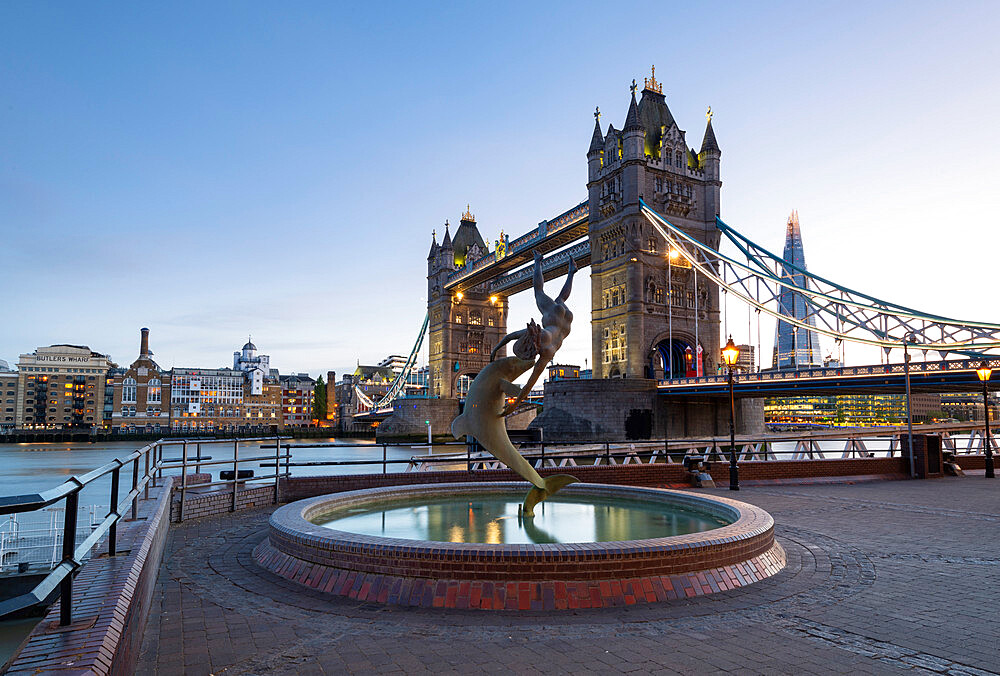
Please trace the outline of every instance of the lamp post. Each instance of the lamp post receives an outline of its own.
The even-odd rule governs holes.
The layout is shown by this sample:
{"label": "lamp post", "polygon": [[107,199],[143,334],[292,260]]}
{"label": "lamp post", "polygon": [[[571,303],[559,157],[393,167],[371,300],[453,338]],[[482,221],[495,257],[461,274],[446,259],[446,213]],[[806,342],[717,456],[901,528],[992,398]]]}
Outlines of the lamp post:
{"label": "lamp post", "polygon": [[739,473],[736,456],[735,439],[735,409],[733,375],[733,368],[739,357],[740,352],[730,336],[726,345],[722,350],[723,361],[728,366],[728,379],[730,399],[730,485],[729,490],[739,490]]}
{"label": "lamp post", "polygon": [[988,399],[988,382],[990,378],[992,370],[985,361],[981,361],[976,373],[983,385],[984,408],[985,420],[985,476],[988,478],[995,478],[994,467],[994,463],[992,454],[990,430],[990,419]]}

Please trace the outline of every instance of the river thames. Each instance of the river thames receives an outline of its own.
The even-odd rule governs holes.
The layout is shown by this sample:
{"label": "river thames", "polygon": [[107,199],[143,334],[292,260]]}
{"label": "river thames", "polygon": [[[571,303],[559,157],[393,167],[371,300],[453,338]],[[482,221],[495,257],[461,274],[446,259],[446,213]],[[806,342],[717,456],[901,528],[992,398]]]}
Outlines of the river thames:
{"label": "river thames", "polygon": [[[146,443],[134,441],[90,443],[0,443],[0,497],[32,494],[56,487],[74,475],[82,475],[116,458],[125,456]],[[291,444],[334,444],[319,448],[299,448],[293,450],[292,462],[341,461],[382,461],[382,445],[366,439],[292,439]],[[0,621],[0,665],[4,662],[37,622],[37,618],[30,620],[16,620]],[[88,512],[96,506],[99,517],[105,515],[109,501],[110,479],[109,475],[83,488],[80,500],[81,512]],[[380,472],[380,465],[291,467],[292,476]],[[387,460],[403,460],[427,454],[427,445],[404,446],[388,445],[385,450]],[[265,456],[273,454],[273,442],[240,442],[240,457]],[[212,456],[213,461],[233,459],[233,445],[231,441],[203,445],[203,454]],[[241,469],[253,469],[257,476],[273,473],[273,468],[261,467],[256,463],[241,463]],[[434,454],[460,451],[465,447],[458,445],[436,445],[433,449]],[[164,459],[180,458],[180,445],[167,447],[164,451]],[[401,463],[387,466],[389,472],[403,472],[408,465]],[[227,468],[223,465],[204,468],[218,480],[218,472]],[[260,449],[261,443],[272,443],[272,449]],[[193,443],[189,448],[193,456],[195,449]],[[127,479],[123,477],[123,493]],[[0,517],[0,523],[8,518]],[[126,469],[126,477],[131,473]],[[61,502],[53,506],[61,507]]]}

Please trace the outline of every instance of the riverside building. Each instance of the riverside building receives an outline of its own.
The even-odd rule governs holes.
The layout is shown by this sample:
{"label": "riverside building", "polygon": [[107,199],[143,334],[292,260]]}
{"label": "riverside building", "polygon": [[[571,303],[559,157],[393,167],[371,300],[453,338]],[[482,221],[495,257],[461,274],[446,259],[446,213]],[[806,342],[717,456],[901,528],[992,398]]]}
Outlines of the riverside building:
{"label": "riverside building", "polygon": [[234,353],[234,367],[220,369],[176,368],[171,371],[170,404],[170,427],[173,432],[226,432],[259,433],[271,432],[283,426],[281,411],[281,386],[277,371],[269,368],[269,355],[258,355],[256,347],[249,339],[241,350]]}
{"label": "riverside building", "polygon": [[113,385],[111,428],[116,430],[157,432],[164,431],[169,427],[170,373],[164,372],[153,359],[153,354],[149,347],[149,328],[141,328],[140,333],[140,348],[138,357],[128,369],[113,375]]}
{"label": "riverside building", "polygon": [[102,426],[106,378],[108,369],[115,366],[106,355],[95,352],[86,346],[61,344],[36,348],[33,353],[20,355],[18,363],[18,384],[15,411],[15,427],[27,429],[88,429]]}
{"label": "riverside building", "polygon": [[312,423],[313,415],[313,402],[315,382],[308,374],[302,373],[296,375],[280,376],[282,403],[282,422],[284,426],[308,426]]}
{"label": "riverside building", "polygon": [[16,412],[18,383],[18,373],[10,368],[8,362],[0,359],[0,431],[13,430]]}

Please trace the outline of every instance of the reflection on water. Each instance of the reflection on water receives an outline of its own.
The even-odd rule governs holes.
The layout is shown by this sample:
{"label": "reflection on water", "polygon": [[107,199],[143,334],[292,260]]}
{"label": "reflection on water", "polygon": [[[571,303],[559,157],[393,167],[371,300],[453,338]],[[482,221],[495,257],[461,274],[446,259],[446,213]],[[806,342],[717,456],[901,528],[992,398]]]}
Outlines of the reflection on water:
{"label": "reflection on water", "polygon": [[509,544],[525,544],[603,542],[645,539],[697,532],[718,528],[726,523],[710,515],[667,505],[601,498],[573,498],[557,496],[540,504],[533,519],[519,518],[518,511],[523,496],[502,494],[447,498],[436,500],[419,499],[420,504],[396,502],[384,508],[355,508],[316,517],[315,522],[331,529],[382,537],[468,543]]}

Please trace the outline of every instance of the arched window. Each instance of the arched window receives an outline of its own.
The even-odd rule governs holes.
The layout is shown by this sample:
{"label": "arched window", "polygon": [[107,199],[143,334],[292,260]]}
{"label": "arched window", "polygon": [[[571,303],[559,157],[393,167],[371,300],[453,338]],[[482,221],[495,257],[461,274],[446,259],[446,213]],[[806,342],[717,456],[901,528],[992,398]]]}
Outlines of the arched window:
{"label": "arched window", "polygon": [[136,403],[136,379],[128,377],[123,380],[122,393],[122,403]]}
{"label": "arched window", "polygon": [[469,316],[469,325],[482,325],[482,317],[481,313],[477,310],[471,310]]}
{"label": "arched window", "polygon": [[148,381],[147,390],[147,398],[146,396],[147,403],[161,403],[161,380],[153,378]]}
{"label": "arched window", "polygon": [[679,168],[683,167],[682,162],[682,154],[679,150],[675,154],[675,166]]}

